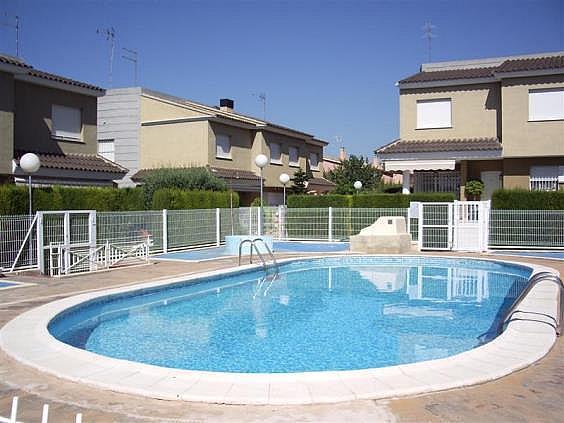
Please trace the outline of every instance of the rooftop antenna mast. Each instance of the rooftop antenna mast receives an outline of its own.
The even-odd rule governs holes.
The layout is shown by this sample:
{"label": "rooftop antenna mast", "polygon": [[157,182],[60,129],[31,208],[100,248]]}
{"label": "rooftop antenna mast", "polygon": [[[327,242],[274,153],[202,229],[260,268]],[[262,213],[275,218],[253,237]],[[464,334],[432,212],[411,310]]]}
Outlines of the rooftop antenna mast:
{"label": "rooftop antenna mast", "polygon": [[109,74],[109,84],[110,88],[112,87],[113,67],[113,63],[115,47],[115,29],[112,27],[104,29],[97,29],[97,33],[102,35],[106,37],[106,40],[110,41],[111,46],[110,51]]}
{"label": "rooftop antenna mast", "polygon": [[15,23],[11,23],[11,15],[10,17],[6,11],[4,15],[5,20],[1,21],[0,20],[0,25],[3,26],[11,28],[15,28],[16,36],[16,57],[20,57],[19,37],[20,27],[20,19],[18,15],[14,16],[14,19]]}
{"label": "rooftop antenna mast", "polygon": [[431,49],[432,39],[437,37],[436,36],[433,32],[433,30],[437,28],[436,27],[435,25],[431,24],[431,22],[426,22],[422,29],[424,33],[423,38],[426,38],[428,42],[428,62],[431,62]]}
{"label": "rooftop antenna mast", "polygon": [[137,86],[138,76],[138,53],[137,51],[125,48],[121,48],[125,52],[122,56],[122,58],[131,62],[134,64],[134,86]]}
{"label": "rooftop antenna mast", "polygon": [[266,93],[262,92],[257,94],[252,94],[257,97],[258,101],[262,102],[263,106],[263,120],[266,120],[266,102],[267,96],[266,98]]}

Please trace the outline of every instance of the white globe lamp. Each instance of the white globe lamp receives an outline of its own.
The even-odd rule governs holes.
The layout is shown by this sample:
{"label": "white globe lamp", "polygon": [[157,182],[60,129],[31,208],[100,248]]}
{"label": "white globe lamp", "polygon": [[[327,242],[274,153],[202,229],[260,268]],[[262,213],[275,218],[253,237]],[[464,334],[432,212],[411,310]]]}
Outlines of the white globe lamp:
{"label": "white globe lamp", "polygon": [[255,160],[255,164],[261,169],[262,169],[267,165],[268,161],[268,160],[267,156],[263,154],[260,154],[256,156]]}
{"label": "white globe lamp", "polygon": [[283,173],[279,176],[279,181],[282,183],[283,187],[283,205],[286,206],[286,185],[290,180],[289,174]]}
{"label": "white globe lamp", "polygon": [[33,153],[25,153],[20,159],[19,165],[23,172],[28,173],[29,209],[29,217],[32,213],[32,174],[38,171],[41,165],[39,157]]}
{"label": "white globe lamp", "polygon": [[357,191],[357,192],[361,190],[363,185],[362,182],[357,180],[358,181],[355,181],[353,185],[354,187]]}

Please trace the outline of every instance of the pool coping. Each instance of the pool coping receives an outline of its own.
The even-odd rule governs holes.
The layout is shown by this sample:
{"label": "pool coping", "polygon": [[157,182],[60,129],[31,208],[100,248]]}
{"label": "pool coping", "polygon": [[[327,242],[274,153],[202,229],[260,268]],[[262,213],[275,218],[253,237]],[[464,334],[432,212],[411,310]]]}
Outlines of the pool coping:
{"label": "pool coping", "polygon": [[[104,389],[161,399],[233,404],[279,405],[341,402],[359,399],[375,399],[414,395],[484,383],[504,376],[533,364],[548,353],[556,340],[554,321],[556,314],[558,291],[556,285],[543,281],[533,288],[520,307],[516,317],[509,322],[505,331],[489,343],[465,352],[441,359],[374,369],[320,372],[260,374],[208,372],[166,368],[107,357],[69,346],[55,339],[47,330],[47,324],[58,313],[79,303],[103,296],[260,267],[256,264],[140,283],[135,285],[82,294],[55,301],[25,312],[6,324],[0,331],[0,348],[19,362],[58,377]],[[547,270],[557,274],[557,270],[542,266],[509,260],[470,258],[471,259],[515,264],[531,268],[534,273]],[[280,264],[304,259],[302,257],[279,260]],[[470,259],[466,257],[432,255],[436,257]],[[401,255],[401,257],[422,257],[415,255]],[[323,256],[313,256],[308,258],[323,258]]]}

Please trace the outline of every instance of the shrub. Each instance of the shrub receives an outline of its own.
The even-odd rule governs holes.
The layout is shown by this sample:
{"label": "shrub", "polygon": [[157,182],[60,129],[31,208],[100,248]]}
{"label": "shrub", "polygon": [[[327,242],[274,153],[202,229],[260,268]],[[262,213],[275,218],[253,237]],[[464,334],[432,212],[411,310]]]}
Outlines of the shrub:
{"label": "shrub", "polygon": [[0,185],[0,214],[5,215],[9,215],[28,214],[28,194],[27,187],[11,185]]}
{"label": "shrub", "polygon": [[[167,209],[171,210],[192,209],[226,208],[230,208],[230,199],[231,193],[228,191],[200,191],[196,190],[192,191],[173,188],[163,188],[156,191],[153,196],[152,205],[153,210]],[[234,208],[239,206],[239,198],[237,192],[232,192]]]}
{"label": "shrub", "polygon": [[305,195],[289,195],[287,204],[289,208],[313,208],[334,207],[345,208],[349,207],[362,208],[408,208],[411,201],[432,202],[450,202],[454,201],[456,197],[453,193],[422,193],[406,195],[401,194],[367,193],[369,194],[349,195],[343,195],[333,194],[317,196]]}
{"label": "shrub", "polygon": [[351,207],[350,196],[349,195],[329,194],[327,195],[321,195],[317,196],[307,195],[290,195],[287,199],[287,206],[290,208],[311,208],[334,207]]}
{"label": "shrub", "polygon": [[564,191],[531,191],[520,189],[501,189],[494,192],[492,196],[492,209],[523,210],[564,210]]}
{"label": "shrub", "polygon": [[145,204],[148,208],[152,206],[153,194],[156,190],[163,188],[174,188],[195,191],[199,190],[214,191],[226,191],[227,187],[225,182],[213,174],[209,169],[202,167],[195,167],[193,168],[162,168],[153,170],[143,181],[143,185]]}

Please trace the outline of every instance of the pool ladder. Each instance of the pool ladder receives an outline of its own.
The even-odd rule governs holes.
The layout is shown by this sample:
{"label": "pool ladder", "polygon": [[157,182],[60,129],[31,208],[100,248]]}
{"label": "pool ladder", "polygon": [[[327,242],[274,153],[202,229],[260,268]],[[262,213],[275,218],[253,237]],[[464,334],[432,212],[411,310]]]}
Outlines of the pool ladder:
{"label": "pool ladder", "polygon": [[562,332],[562,325],[564,318],[564,282],[554,273],[544,271],[535,274],[530,278],[526,287],[505,314],[503,319],[500,322],[498,328],[498,333],[501,333],[506,323],[512,319],[514,313],[518,312],[517,308],[528,294],[538,283],[546,281],[552,282],[558,285],[560,294],[557,307],[556,317],[554,318],[555,322],[555,329],[557,336],[560,336]]}
{"label": "pool ladder", "polygon": [[272,251],[266,242],[261,238],[256,238],[254,239],[245,239],[241,241],[239,245],[238,258],[238,265],[241,266],[242,248],[243,246],[248,243],[250,244],[250,254],[249,256],[251,265],[253,262],[253,248],[257,255],[261,261],[266,273],[268,266],[267,262],[257,246],[257,242],[261,242],[264,246],[275,268],[277,275],[279,267],[278,263]]}

